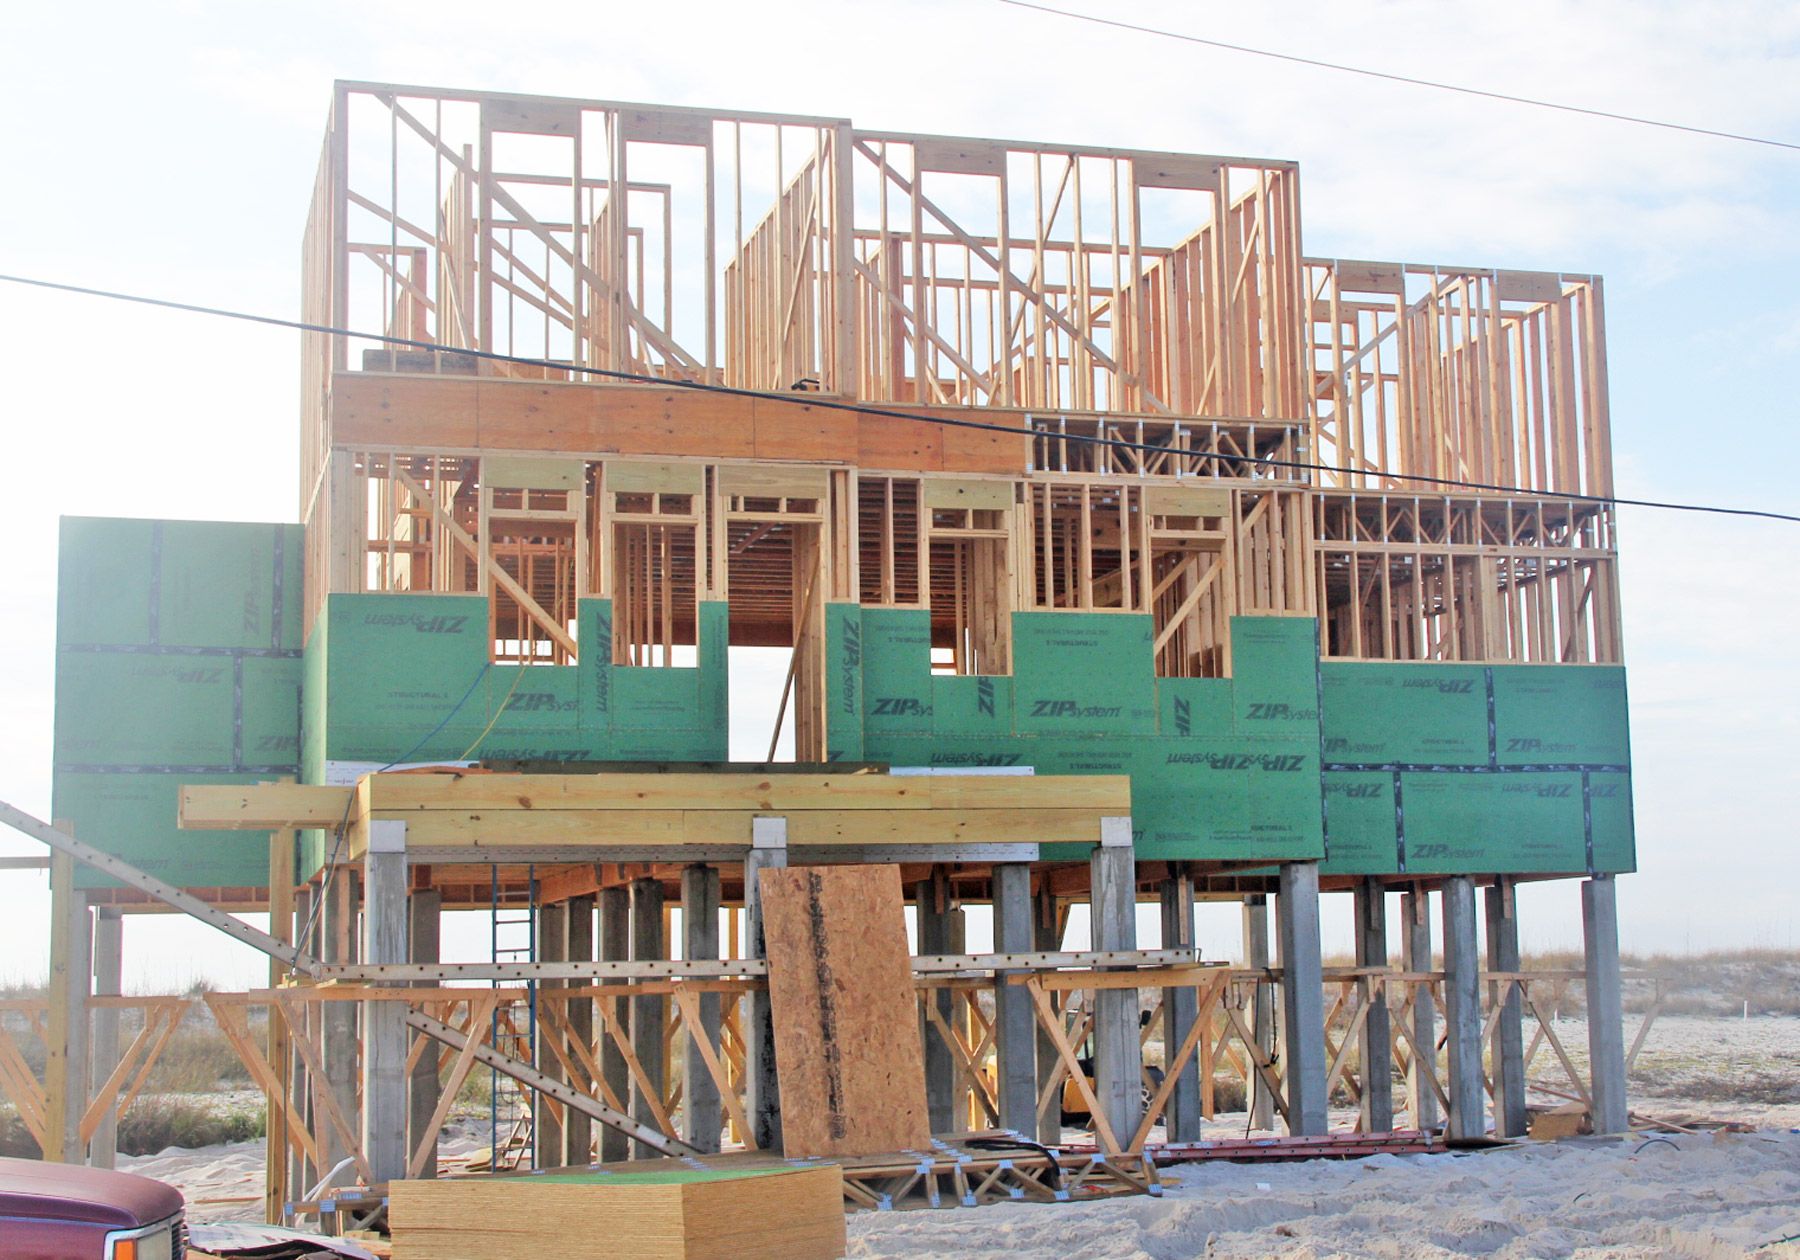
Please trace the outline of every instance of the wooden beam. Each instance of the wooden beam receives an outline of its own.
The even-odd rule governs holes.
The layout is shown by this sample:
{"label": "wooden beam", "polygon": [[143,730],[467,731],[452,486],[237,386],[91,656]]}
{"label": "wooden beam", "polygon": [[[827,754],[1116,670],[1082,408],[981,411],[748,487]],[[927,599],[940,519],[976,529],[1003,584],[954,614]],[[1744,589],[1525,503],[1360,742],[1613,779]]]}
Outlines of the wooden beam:
{"label": "wooden beam", "polygon": [[178,823],[184,829],[219,830],[268,830],[335,829],[347,822],[347,807],[354,792],[350,788],[285,783],[253,785],[182,785],[178,800]]}
{"label": "wooden beam", "polygon": [[[415,820],[418,813],[519,811],[546,812],[619,811],[798,813],[812,811],[898,810],[979,811],[1030,810],[1113,812],[1129,807],[1130,784],[1127,776],[1007,776],[767,775],[715,773],[552,775],[406,773],[373,776],[371,805],[373,818]],[[344,820],[353,788],[270,783],[266,785],[183,785],[180,796],[180,825],[192,829],[335,828]]]}

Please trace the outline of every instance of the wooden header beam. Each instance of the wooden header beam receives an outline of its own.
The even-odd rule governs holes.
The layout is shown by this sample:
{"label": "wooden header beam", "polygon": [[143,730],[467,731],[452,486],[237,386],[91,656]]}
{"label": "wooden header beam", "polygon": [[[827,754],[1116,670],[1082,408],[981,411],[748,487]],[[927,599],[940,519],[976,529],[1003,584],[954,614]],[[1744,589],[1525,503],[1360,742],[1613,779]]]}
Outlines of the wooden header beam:
{"label": "wooden header beam", "polygon": [[[1130,813],[1130,778],[1121,775],[1043,776],[780,775],[707,773],[560,775],[407,772],[366,776],[372,817],[429,824],[431,815],[606,813],[840,814],[867,811],[940,812],[1051,811],[1113,816]],[[182,786],[178,816],[183,829],[218,830],[333,828],[356,820],[355,788],[291,784]]]}
{"label": "wooden header beam", "polygon": [[185,785],[180,792],[180,824],[188,829],[348,828],[352,861],[364,852],[370,822],[405,821],[409,850],[432,850],[437,861],[513,858],[526,850],[620,851],[625,850],[749,850],[755,817],[786,817],[788,846],[806,847],[1027,845],[1098,842],[1101,818],[1130,814],[1130,784],[1127,776],[1002,776],[778,775],[715,773],[552,775],[495,773],[401,773],[364,776],[356,788],[295,785]]}

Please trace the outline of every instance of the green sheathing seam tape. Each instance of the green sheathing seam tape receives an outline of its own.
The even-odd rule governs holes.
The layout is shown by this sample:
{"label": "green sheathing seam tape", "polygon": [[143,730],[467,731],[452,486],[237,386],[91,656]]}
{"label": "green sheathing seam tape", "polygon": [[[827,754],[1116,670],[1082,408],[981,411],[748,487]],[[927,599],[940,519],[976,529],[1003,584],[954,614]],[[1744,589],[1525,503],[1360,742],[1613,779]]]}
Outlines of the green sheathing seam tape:
{"label": "green sheathing seam tape", "polygon": [[[64,518],[60,528],[52,814],[73,824],[78,836],[169,882],[188,887],[263,886],[267,881],[267,833],[185,833],[177,827],[178,788],[185,783],[250,783],[299,773],[301,757],[301,564],[303,530],[291,525]],[[83,887],[112,887],[114,882],[81,867],[77,879]]]}

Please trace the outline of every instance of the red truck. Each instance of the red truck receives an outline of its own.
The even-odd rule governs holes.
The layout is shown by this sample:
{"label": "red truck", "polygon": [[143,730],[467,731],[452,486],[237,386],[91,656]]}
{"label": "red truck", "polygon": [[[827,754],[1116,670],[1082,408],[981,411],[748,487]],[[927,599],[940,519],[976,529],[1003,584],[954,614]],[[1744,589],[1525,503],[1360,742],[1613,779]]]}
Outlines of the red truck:
{"label": "red truck", "polygon": [[47,1162],[0,1158],[0,1260],[183,1260],[187,1247],[184,1201],[179,1191],[163,1183],[131,1174]]}

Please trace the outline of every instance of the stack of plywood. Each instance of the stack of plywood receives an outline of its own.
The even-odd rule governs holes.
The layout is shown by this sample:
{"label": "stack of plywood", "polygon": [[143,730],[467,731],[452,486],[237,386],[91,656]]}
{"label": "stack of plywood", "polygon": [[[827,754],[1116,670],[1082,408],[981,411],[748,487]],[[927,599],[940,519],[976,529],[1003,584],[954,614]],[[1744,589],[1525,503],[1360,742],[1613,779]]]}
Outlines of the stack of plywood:
{"label": "stack of plywood", "polygon": [[839,1260],[846,1248],[842,1173],[835,1165],[797,1168],[704,1169],[677,1167],[639,1172],[581,1171],[540,1176],[392,1182],[389,1215],[395,1260],[493,1260],[497,1257],[536,1256],[561,1260],[698,1260],[722,1256],[746,1260]]}

